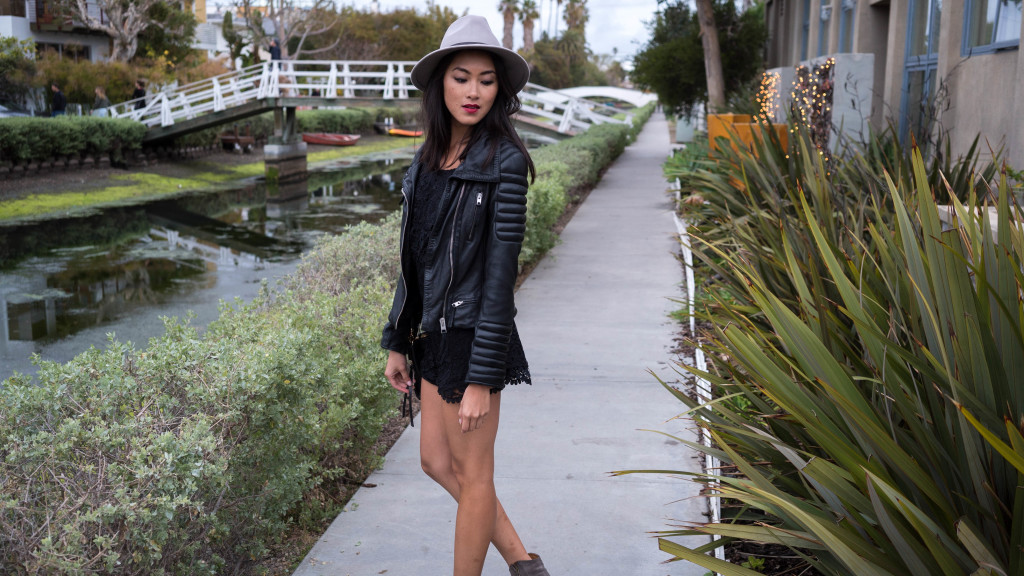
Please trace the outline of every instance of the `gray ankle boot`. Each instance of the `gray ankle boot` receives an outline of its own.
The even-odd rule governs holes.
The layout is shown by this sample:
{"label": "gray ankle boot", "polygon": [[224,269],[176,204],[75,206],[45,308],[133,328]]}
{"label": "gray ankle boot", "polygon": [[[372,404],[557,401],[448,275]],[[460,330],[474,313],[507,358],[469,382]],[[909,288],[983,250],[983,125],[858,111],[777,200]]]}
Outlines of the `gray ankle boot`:
{"label": "gray ankle boot", "polygon": [[537,554],[529,553],[531,559],[527,561],[518,561],[509,566],[511,576],[550,576],[541,559]]}

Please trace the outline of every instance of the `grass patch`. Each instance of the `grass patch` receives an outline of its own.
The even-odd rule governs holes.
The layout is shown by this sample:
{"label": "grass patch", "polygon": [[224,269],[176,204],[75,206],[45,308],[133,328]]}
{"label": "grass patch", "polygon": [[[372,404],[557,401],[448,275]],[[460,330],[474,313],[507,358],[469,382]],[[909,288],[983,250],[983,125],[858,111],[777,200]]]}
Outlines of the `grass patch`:
{"label": "grass patch", "polygon": [[[36,194],[0,202],[0,221],[34,220],[49,217],[79,216],[90,213],[101,207],[108,207],[135,204],[170,195],[221,186],[226,183],[265,175],[263,160],[234,166],[205,162],[190,163],[197,172],[189,177],[176,177],[146,172],[118,174],[111,177],[117,184],[84,191]],[[309,154],[306,161],[310,164],[395,150],[421,143],[420,139],[387,138],[361,145],[328,149]]]}
{"label": "grass patch", "polygon": [[358,156],[380,152],[396,150],[405,147],[411,148],[422,144],[422,138],[399,138],[392,137],[354,146],[332,148],[308,154],[307,163],[324,162],[347,157]]}

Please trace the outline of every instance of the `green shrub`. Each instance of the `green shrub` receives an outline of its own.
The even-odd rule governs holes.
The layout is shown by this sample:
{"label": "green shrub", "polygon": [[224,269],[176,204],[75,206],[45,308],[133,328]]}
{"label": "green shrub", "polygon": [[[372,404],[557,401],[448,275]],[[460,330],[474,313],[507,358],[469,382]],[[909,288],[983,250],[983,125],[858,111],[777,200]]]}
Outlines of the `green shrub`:
{"label": "green shrub", "polygon": [[313,110],[299,111],[296,115],[300,132],[356,133],[368,133],[372,131],[375,116],[371,110],[357,108],[350,108],[339,110]]}
{"label": "green shrub", "polygon": [[89,117],[74,117],[64,116],[55,118],[10,118],[0,119],[0,162],[27,162],[45,160],[56,157],[87,154],[95,156],[109,154],[118,159],[123,151],[139,149],[146,129],[143,125],[129,120]]}
{"label": "green shrub", "polygon": [[633,114],[631,132],[631,136],[635,138],[639,133],[650,117],[653,113],[657,105],[657,102],[652,102],[633,110]]}
{"label": "green shrub", "polygon": [[257,557],[293,523],[337,513],[336,503],[315,494],[333,482],[357,478],[380,461],[372,448],[395,399],[381,373],[384,357],[378,342],[392,293],[397,256],[397,223],[394,217],[381,226],[362,224],[337,237],[324,239],[281,290],[267,291],[248,306],[226,307],[202,336],[186,324],[168,320],[166,333],[142,350],[113,341],[106,349],[86,352],[67,364],[43,363],[36,383],[22,376],[4,381],[0,401],[0,573],[198,574],[222,572],[224,566]]}
{"label": "green shrub", "polygon": [[519,257],[520,263],[527,263],[536,261],[555,245],[558,237],[553,228],[565,210],[568,201],[567,190],[572,186],[566,164],[551,161],[536,165],[539,177],[527,191],[527,218],[526,231],[521,252]]}

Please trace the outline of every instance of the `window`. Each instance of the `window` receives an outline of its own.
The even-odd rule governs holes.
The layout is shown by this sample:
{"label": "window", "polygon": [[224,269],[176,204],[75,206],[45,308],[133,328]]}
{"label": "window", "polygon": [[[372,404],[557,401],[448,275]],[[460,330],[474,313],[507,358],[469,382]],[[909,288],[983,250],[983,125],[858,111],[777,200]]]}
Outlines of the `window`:
{"label": "window", "polygon": [[831,0],[821,0],[820,13],[820,23],[817,56],[826,55],[829,49],[829,31],[831,23],[832,7]]}
{"label": "window", "polygon": [[841,6],[839,30],[839,52],[848,53],[853,52],[853,38],[854,24],[856,4],[856,0],[841,0]]}
{"label": "window", "polygon": [[69,59],[77,62],[91,60],[91,47],[72,43],[64,44],[42,43],[36,43],[37,54],[42,54],[47,51],[56,52],[61,59]]}
{"label": "window", "polygon": [[811,0],[803,0],[803,20],[802,25],[801,48],[800,60],[806,60],[808,57],[809,34],[810,28]]}
{"label": "window", "polygon": [[0,16],[26,17],[27,12],[26,9],[26,4],[25,0],[0,0]]}
{"label": "window", "polygon": [[1022,4],[1021,0],[966,0],[964,25],[965,29],[963,50],[964,54],[991,52],[1001,49],[1019,46],[1021,24]]}

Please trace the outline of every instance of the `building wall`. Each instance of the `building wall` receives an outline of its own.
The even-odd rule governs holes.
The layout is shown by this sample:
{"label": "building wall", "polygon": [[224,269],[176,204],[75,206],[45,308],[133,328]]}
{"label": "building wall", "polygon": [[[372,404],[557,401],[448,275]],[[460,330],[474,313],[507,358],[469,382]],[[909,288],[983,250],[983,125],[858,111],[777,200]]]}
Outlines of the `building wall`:
{"label": "building wall", "polygon": [[0,16],[0,36],[19,38],[17,39],[31,38],[31,31],[29,22],[27,18],[7,16]]}
{"label": "building wall", "polygon": [[[1024,94],[1024,62],[1019,47],[991,53],[977,54],[967,57],[961,54],[965,0],[942,0],[937,74],[945,93],[945,101],[938,111],[937,122],[948,133],[953,154],[964,154],[979,133],[987,153],[986,141],[995,147],[1002,145],[1005,158],[1015,167],[1024,167],[1024,99],[1014,95]],[[874,54],[872,110],[871,125],[875,131],[885,129],[890,122],[898,126],[902,102],[910,0],[857,0],[853,36],[853,52]],[[768,67],[799,66],[803,0],[772,0],[768,22],[771,40],[768,49]],[[829,33],[826,55],[835,54],[839,49],[840,0],[812,0],[808,54],[810,58],[819,55],[818,40],[821,27],[828,26]],[[833,7],[831,19],[824,23],[820,18],[822,2]],[[775,3],[785,2],[787,7],[780,9]]]}
{"label": "building wall", "polygon": [[855,25],[853,43],[853,52],[874,54],[874,70],[871,106],[872,114],[870,121],[871,126],[876,132],[885,128],[887,123],[885,100],[886,69],[889,50],[888,38],[891,4],[880,2],[859,2],[855,14]]}

